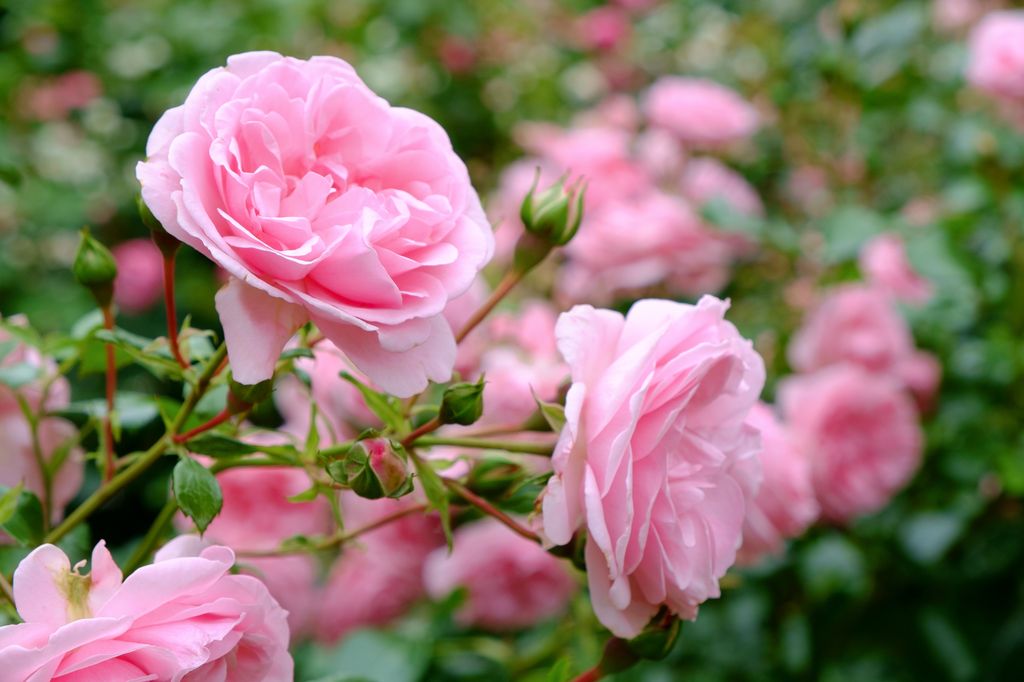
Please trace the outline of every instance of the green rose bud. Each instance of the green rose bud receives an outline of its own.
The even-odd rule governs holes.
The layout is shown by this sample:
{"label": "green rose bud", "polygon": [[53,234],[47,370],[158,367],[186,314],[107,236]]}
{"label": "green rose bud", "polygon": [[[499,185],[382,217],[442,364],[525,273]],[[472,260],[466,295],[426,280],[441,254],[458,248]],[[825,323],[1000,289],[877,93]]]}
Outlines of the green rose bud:
{"label": "green rose bud", "polygon": [[657,615],[639,635],[628,641],[629,649],[640,658],[651,660],[659,660],[664,658],[673,648],[681,630],[681,621],[663,608],[661,613]]}
{"label": "green rose bud", "polygon": [[384,497],[398,498],[412,491],[412,478],[409,471],[406,455],[402,446],[384,438],[369,438],[355,443],[348,451],[343,461],[343,474],[336,465],[329,466],[328,473],[338,481],[340,475],[346,484],[359,496],[370,499],[378,499]]}
{"label": "green rose bud", "polygon": [[520,216],[527,232],[539,236],[553,246],[561,246],[567,244],[577,232],[583,215],[583,201],[585,190],[582,179],[566,186],[567,176],[563,176],[556,183],[542,191],[538,192],[540,172],[538,171],[533,184],[521,205]]}
{"label": "green rose bud", "polygon": [[242,384],[236,381],[233,376],[229,375],[229,405],[237,413],[269,398],[273,391],[273,378],[265,380],[253,385]]}
{"label": "green rose bud", "polygon": [[117,265],[112,253],[98,241],[91,236],[88,228],[83,228],[81,232],[81,238],[72,267],[73,275],[78,282],[90,290],[100,307],[106,308],[111,302],[113,295],[113,285],[117,275]]}
{"label": "green rose bud", "polygon": [[483,376],[477,383],[462,382],[453,384],[447,387],[443,395],[438,417],[442,424],[448,424],[471,425],[479,419],[483,410],[483,393],[484,385]]}

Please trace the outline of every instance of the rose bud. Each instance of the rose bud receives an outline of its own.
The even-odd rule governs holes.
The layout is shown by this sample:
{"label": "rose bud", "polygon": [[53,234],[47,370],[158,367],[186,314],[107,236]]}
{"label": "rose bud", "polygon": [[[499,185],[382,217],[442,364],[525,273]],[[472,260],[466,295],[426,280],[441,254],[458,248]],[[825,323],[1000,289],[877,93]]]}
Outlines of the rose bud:
{"label": "rose bud", "polygon": [[347,483],[355,493],[364,498],[377,499],[384,497],[399,498],[412,490],[412,484],[404,451],[400,445],[383,438],[370,438],[356,442],[346,455],[344,466]]}
{"label": "rose bud", "polygon": [[475,383],[462,382],[453,384],[447,387],[443,395],[438,418],[442,424],[472,425],[481,417],[483,410],[483,396],[484,384],[482,376],[479,381]]}
{"label": "rose bud", "polygon": [[142,223],[150,230],[153,242],[155,243],[165,257],[172,255],[177,251],[181,244],[181,242],[167,233],[160,222],[155,217],[140,195],[136,195],[136,202]]}
{"label": "rose bud", "polygon": [[101,307],[109,306],[113,296],[113,285],[117,275],[117,265],[112,253],[104,246],[90,235],[88,228],[83,228],[81,232],[81,240],[72,267],[73,275],[79,283],[89,289]]}
{"label": "rose bud", "polygon": [[554,246],[562,246],[569,242],[576,233],[582,219],[585,189],[581,179],[566,187],[566,176],[541,192],[537,192],[540,176],[539,170],[533,184],[523,201],[520,210],[520,216],[526,230]]}

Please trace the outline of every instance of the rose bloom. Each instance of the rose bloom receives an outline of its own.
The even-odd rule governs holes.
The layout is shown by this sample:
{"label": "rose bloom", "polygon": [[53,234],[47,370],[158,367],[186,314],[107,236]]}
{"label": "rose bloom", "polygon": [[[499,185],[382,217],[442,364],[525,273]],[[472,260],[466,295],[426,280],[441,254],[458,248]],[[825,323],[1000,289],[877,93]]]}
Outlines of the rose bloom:
{"label": "rose bloom", "polygon": [[762,441],[760,460],[762,476],[760,487],[752,503],[747,508],[738,563],[754,564],[764,555],[777,554],[782,550],[786,539],[799,536],[818,518],[820,511],[811,482],[810,465],[805,453],[797,447],[787,427],[780,423],[769,406],[759,402],[750,411],[747,423],[760,432]]}
{"label": "rose bloom", "polygon": [[752,106],[733,90],[709,80],[697,78],[671,77],[662,77],[655,82],[647,93],[644,105],[645,112],[651,124],[671,131],[683,142],[690,145],[717,146],[743,140],[754,134],[760,124],[759,115]]}
{"label": "rose bloom", "polygon": [[294,666],[288,651],[286,614],[255,577],[230,574],[235,555],[226,547],[199,548],[196,539],[184,537],[171,542],[158,553],[153,564],[142,567],[125,580],[102,540],[93,550],[90,575],[82,576],[58,547],[47,544],[35,549],[15,570],[13,585],[16,606],[24,623],[0,627],[0,659],[5,679],[32,682],[51,680],[218,680],[226,682],[291,682]]}
{"label": "rose bloom", "polygon": [[992,96],[1012,100],[1024,99],[1024,10],[993,12],[984,17],[971,32],[968,44],[968,61],[966,78],[972,86]]}
{"label": "rose bloom", "polygon": [[[358,539],[346,545],[334,566],[319,600],[319,611],[316,626],[316,638],[323,643],[334,643],[350,632],[360,628],[386,625],[404,614],[416,601],[424,596],[423,565],[428,555],[445,542],[437,516],[416,512],[360,535]],[[342,508],[347,530],[354,531],[416,504],[411,498],[367,500],[348,493],[342,493]]]}
{"label": "rose bloom", "polygon": [[827,368],[811,374],[785,379],[779,390],[779,399],[786,423],[798,445],[809,456],[812,483],[824,517],[840,523],[878,510],[907,483],[919,467],[922,449],[922,436],[913,402],[899,384],[891,378],[870,373],[855,365],[844,364]]}
{"label": "rose bloom", "polygon": [[743,176],[716,159],[709,157],[690,158],[685,167],[680,182],[680,188],[684,196],[700,208],[715,199],[724,201],[739,214],[758,217],[763,215],[764,207],[756,191]]}
{"label": "rose bloom", "polygon": [[594,9],[581,16],[577,21],[576,31],[580,41],[585,48],[597,51],[610,51],[615,49],[629,38],[631,31],[631,25],[628,13],[622,9],[612,6],[602,6]]}
{"label": "rose bloom", "polygon": [[853,363],[870,371],[894,378],[909,389],[923,408],[932,403],[941,379],[941,364],[928,353],[915,349],[909,327],[894,306],[890,296],[875,287],[849,283],[832,290],[808,317],[792,339],[787,353],[791,365],[799,371],[808,372],[839,363]]}
{"label": "rose bloom", "polygon": [[[237,552],[275,549],[286,539],[298,535],[328,535],[332,528],[329,505],[323,497],[307,502],[290,502],[289,498],[310,489],[311,483],[304,470],[292,467],[240,467],[219,472],[216,477],[222,491],[223,503],[221,511],[205,531],[203,538],[209,541],[229,546]],[[276,557],[242,558],[240,566],[242,570],[261,579],[275,599],[288,611],[290,629],[294,637],[304,634],[310,625],[316,605],[316,567],[314,557],[307,555]],[[175,523],[181,531],[191,530],[191,522],[180,514]],[[269,437],[256,434],[245,439],[249,442],[271,441]]]}
{"label": "rose bloom", "polygon": [[527,628],[564,612],[569,600],[578,587],[567,563],[554,557],[534,542],[515,534],[497,520],[489,518],[460,527],[454,534],[452,553],[445,548],[437,549],[427,560],[424,570],[427,592],[435,599],[442,599],[458,588],[466,590],[466,597],[455,613],[455,618],[461,625],[499,631]]}
{"label": "rose bloom", "polygon": [[734,250],[719,236],[707,229],[686,201],[654,188],[647,192],[600,207],[585,217],[578,233],[565,249],[569,261],[560,274],[559,292],[570,301],[591,300],[610,301],[620,294],[638,291],[667,282],[670,289],[687,296],[718,291],[727,281]]}
{"label": "rose bloom", "polygon": [[163,258],[158,247],[149,239],[140,239],[126,241],[114,247],[112,252],[117,264],[118,272],[114,285],[114,301],[123,312],[133,313],[143,312],[153,306],[161,296],[163,291]]}
{"label": "rose bloom", "polygon": [[[37,377],[16,389],[0,384],[0,485],[12,487],[22,484],[45,502],[47,490],[35,453],[31,427],[19,403],[19,397],[33,410],[41,414],[61,409],[70,402],[70,386],[66,379],[60,377],[54,380],[44,396],[44,380],[57,372],[56,364],[41,355],[37,350],[18,340],[4,328],[0,327],[0,345],[10,346],[0,360],[0,367],[11,368],[17,366],[32,367],[38,373]],[[63,510],[79,491],[83,481],[84,457],[80,447],[71,447],[65,454],[64,462],[55,473],[50,483],[51,522],[57,523],[63,516]],[[40,416],[37,429],[40,449],[48,462],[75,438],[77,431],[73,424],[60,417]],[[6,319],[6,324],[23,327],[27,322],[20,315]],[[1,530],[0,538],[7,538]]]}
{"label": "rose bloom", "polygon": [[890,294],[896,298],[911,303],[924,303],[933,295],[933,288],[930,282],[919,275],[909,263],[903,241],[897,234],[887,233],[873,238],[862,248],[859,259],[860,268],[868,283]]}
{"label": "rose bloom", "polygon": [[630,638],[638,634],[663,604],[680,617],[694,619],[700,602],[719,595],[718,581],[734,562],[742,531],[746,504],[756,488],[756,457],[760,446],[758,433],[744,422],[764,383],[764,365],[753,348],[724,317],[727,303],[706,295],[695,306],[660,300],[641,300],[634,304],[627,315],[580,305],[560,317],[557,330],[559,348],[571,368],[573,382],[566,399],[566,422],[552,459],[554,473],[542,497],[543,533],[553,545],[569,544],[578,528],[587,531],[586,560],[591,599],[599,620],[618,637]]}
{"label": "rose bloom", "polygon": [[494,239],[465,168],[440,125],[420,112],[391,106],[367,88],[347,62],[327,56],[298,61],[267,51],[230,56],[226,67],[211,70],[197,82],[183,105],[165,112],[148,139],[147,160],[137,166],[143,199],[169,233],[205,254],[233,276],[216,298],[236,380],[249,385],[270,378],[279,354],[298,327],[310,320],[383,390],[404,397],[420,392],[430,380],[447,381],[455,359],[454,337],[442,314],[447,302],[467,289],[491,255]]}

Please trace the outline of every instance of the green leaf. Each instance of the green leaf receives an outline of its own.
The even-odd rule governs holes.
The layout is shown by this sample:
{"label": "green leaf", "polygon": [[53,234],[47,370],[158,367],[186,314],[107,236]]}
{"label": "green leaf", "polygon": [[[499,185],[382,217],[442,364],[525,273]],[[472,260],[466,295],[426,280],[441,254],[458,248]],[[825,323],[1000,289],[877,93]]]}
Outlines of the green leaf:
{"label": "green leaf", "polygon": [[546,682],[567,682],[572,679],[572,663],[571,659],[567,657],[563,657],[558,660],[549,670],[546,678]]}
{"label": "green leaf", "polygon": [[886,230],[889,226],[888,221],[881,215],[871,210],[858,206],[849,205],[838,207],[821,221],[821,231],[825,239],[824,257],[828,263],[836,263],[856,257],[864,243],[874,236]]}
{"label": "green leaf", "polygon": [[172,478],[173,491],[179,507],[186,515],[194,521],[200,533],[204,532],[211,522],[222,509],[223,499],[220,487],[214,475],[207,468],[190,458],[186,457],[180,459],[173,471]]}
{"label": "green leaf", "polygon": [[94,331],[92,338],[102,342],[112,344],[119,351],[158,378],[180,379],[184,376],[183,371],[171,354],[165,339],[153,340],[133,334],[122,329],[117,328],[112,331],[104,329]]}
{"label": "green leaf", "polygon": [[448,493],[443,481],[440,476],[433,468],[430,463],[414,453],[410,453],[418,477],[431,508],[437,510],[440,515],[444,532],[450,550],[452,543],[451,524]]}
{"label": "green leaf", "polygon": [[18,500],[23,489],[23,484],[21,483],[10,489],[5,486],[0,486],[0,490],[4,491],[0,495],[0,526],[6,523],[13,516],[17,509]]}
{"label": "green leaf", "polygon": [[398,401],[392,397],[381,393],[367,386],[349,373],[342,371],[339,376],[354,385],[361,393],[367,407],[387,426],[395,430],[402,430],[405,420],[402,415]]}
{"label": "green leaf", "polygon": [[553,432],[560,433],[565,425],[565,407],[559,404],[546,402],[541,400],[534,394],[534,399],[543,417]]}
{"label": "green leaf", "polygon": [[40,368],[35,365],[23,362],[0,367],[0,384],[4,384],[10,388],[15,389],[19,388],[34,381],[40,374]]}
{"label": "green leaf", "polygon": [[212,457],[225,457],[245,455],[259,452],[260,448],[219,433],[205,433],[189,440],[185,443],[185,447],[191,452]]}
{"label": "green leaf", "polygon": [[28,546],[33,546],[41,544],[44,536],[43,523],[43,512],[40,500],[34,493],[20,489],[13,512],[0,526],[20,544]]}
{"label": "green leaf", "polygon": [[[115,412],[121,428],[131,431],[148,425],[159,416],[158,399],[151,395],[129,391],[119,391],[115,400]],[[106,401],[101,399],[73,402],[55,413],[70,418],[91,417],[101,419],[106,413]]]}
{"label": "green leaf", "polygon": [[280,356],[280,360],[286,360],[298,358],[309,358],[311,359],[315,357],[312,349],[299,347],[285,350]]}

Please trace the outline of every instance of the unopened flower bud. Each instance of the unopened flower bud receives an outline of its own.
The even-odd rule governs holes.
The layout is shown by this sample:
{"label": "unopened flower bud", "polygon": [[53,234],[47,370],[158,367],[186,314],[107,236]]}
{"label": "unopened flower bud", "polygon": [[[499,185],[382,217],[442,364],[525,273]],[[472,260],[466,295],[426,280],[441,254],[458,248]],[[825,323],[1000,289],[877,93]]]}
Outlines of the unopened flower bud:
{"label": "unopened flower bud", "polygon": [[104,246],[90,235],[88,228],[83,228],[81,232],[81,238],[72,267],[73,274],[77,281],[90,290],[100,306],[104,308],[110,304],[113,296],[113,285],[117,275],[117,265],[112,253]]}
{"label": "unopened flower bud", "polygon": [[585,189],[581,179],[567,186],[567,176],[563,176],[556,183],[540,192],[537,191],[540,175],[539,170],[533,184],[521,205],[520,216],[527,231],[542,238],[553,246],[561,246],[567,244],[577,232],[582,218]]}
{"label": "unopened flower bud", "polygon": [[484,385],[483,376],[477,383],[462,382],[453,384],[447,387],[443,395],[438,417],[442,424],[471,425],[479,419],[483,411],[483,393]]}
{"label": "unopened flower bud", "polygon": [[650,660],[661,660],[672,650],[678,638],[681,628],[681,623],[679,619],[663,609],[645,628],[640,634],[628,641],[629,649],[640,658]]}
{"label": "unopened flower bud", "polygon": [[162,224],[158,221],[140,195],[137,195],[136,202],[141,219],[144,225],[150,230],[153,242],[157,245],[161,252],[165,257],[171,255],[177,251],[181,243],[179,240],[167,233]]}
{"label": "unopened flower bud", "polygon": [[[370,499],[386,497],[398,498],[412,491],[412,479],[408,468],[406,455],[402,446],[384,438],[371,438],[355,442],[345,457],[343,466],[345,482],[359,496]],[[329,473],[337,479],[340,472],[335,466]]]}

